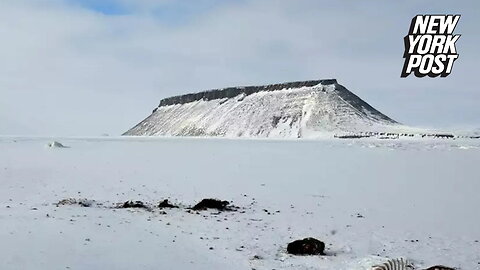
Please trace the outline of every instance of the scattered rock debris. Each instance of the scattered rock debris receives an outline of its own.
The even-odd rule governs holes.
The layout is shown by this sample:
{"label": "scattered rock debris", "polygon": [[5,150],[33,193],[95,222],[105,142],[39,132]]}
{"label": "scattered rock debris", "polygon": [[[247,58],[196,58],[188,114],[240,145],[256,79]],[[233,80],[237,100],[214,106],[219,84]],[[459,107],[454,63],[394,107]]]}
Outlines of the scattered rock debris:
{"label": "scattered rock debris", "polygon": [[223,201],[216,199],[203,199],[192,208],[192,210],[196,210],[197,211],[199,210],[216,209],[220,211],[229,211],[234,210],[233,207],[229,206],[230,203],[227,201]]}
{"label": "scattered rock debris", "polygon": [[55,206],[72,205],[78,205],[84,207],[90,207],[95,204],[95,202],[94,200],[82,199],[68,198],[66,199],[61,200],[55,204],[57,205]]}
{"label": "scattered rock debris", "polygon": [[287,248],[287,252],[294,255],[325,255],[324,251],[325,247],[325,244],[321,241],[314,238],[306,238],[302,240],[297,240],[292,242],[288,244]]}
{"label": "scattered rock debris", "polygon": [[[325,256],[325,243],[314,238],[309,237],[301,240],[295,240],[287,245],[287,253],[295,255],[321,255]],[[187,209],[187,212],[198,211],[210,209],[215,209],[221,211],[235,211],[238,207],[230,205],[230,202],[210,198],[202,199],[202,200],[190,209]],[[89,207],[103,205],[93,200],[83,199],[68,198],[59,201],[55,204],[56,206],[71,205],[78,205],[84,207]],[[132,201],[130,200],[123,203],[118,204],[116,208],[133,208],[152,209],[142,201]],[[165,199],[158,204],[158,208],[179,208],[179,206],[170,203],[168,199]],[[456,268],[449,267],[441,265],[435,265],[423,270],[455,270]],[[405,264],[402,265],[408,269],[413,269],[413,265],[406,261],[396,259],[397,262]],[[374,266],[374,269],[383,270],[388,263]],[[263,257],[256,255],[250,258],[250,260],[261,260]],[[364,214],[356,213],[351,217],[364,218]],[[274,214],[266,209],[262,209],[266,214]],[[241,251],[246,247],[242,246],[236,249],[237,251]],[[404,240],[407,242],[419,242],[419,240]],[[335,230],[330,231],[331,235],[334,235],[338,232]],[[160,211],[160,215],[166,215],[166,211]],[[39,210],[35,207],[32,207],[31,210]],[[90,242],[90,238],[86,238],[85,241]],[[166,225],[171,225],[171,223],[167,221]],[[474,240],[475,244],[479,242],[479,240]],[[209,247],[210,251],[214,249],[214,247]],[[46,213],[47,218],[51,216]],[[350,225],[346,225],[347,228],[352,226]],[[275,213],[280,213],[280,211],[275,211]],[[249,219],[252,221],[257,221],[254,219]],[[76,220],[70,219],[72,222]],[[226,227],[227,231],[230,228]],[[11,206],[5,206],[8,208]]]}
{"label": "scattered rock debris", "polygon": [[334,138],[347,139],[355,139],[371,137],[371,135],[354,134],[340,135],[336,135],[335,133]]}

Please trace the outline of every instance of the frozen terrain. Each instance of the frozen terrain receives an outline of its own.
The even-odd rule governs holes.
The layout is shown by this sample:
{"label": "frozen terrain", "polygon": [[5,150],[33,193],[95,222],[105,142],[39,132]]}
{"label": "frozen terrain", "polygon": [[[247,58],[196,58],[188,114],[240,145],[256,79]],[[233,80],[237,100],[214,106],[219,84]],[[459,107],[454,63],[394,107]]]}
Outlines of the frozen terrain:
{"label": "frozen terrain", "polygon": [[[410,258],[420,269],[437,263],[469,270],[480,269],[480,166],[480,140],[415,139],[381,140],[369,139],[307,141],[158,138],[24,138],[2,137],[0,144],[0,269],[86,269],[206,269],[315,269],[356,270],[367,269],[389,257]],[[115,204],[130,200],[140,200],[153,205],[166,198],[172,202],[187,207],[208,196],[231,201],[241,209],[235,212],[189,212],[184,208],[166,210],[112,209]],[[311,236],[326,242],[328,256],[292,256],[285,253],[286,245],[293,240]],[[96,200],[90,208],[73,205],[54,206],[59,201],[67,198]],[[66,147],[48,147],[54,139]]]}
{"label": "frozen terrain", "polygon": [[406,128],[375,109],[341,85],[334,79],[296,82],[260,86],[235,87],[202,92],[167,98],[163,99],[150,116],[128,131],[123,135],[150,136],[197,136],[283,138],[315,138],[329,136],[333,133],[344,132],[375,132],[398,131]]}

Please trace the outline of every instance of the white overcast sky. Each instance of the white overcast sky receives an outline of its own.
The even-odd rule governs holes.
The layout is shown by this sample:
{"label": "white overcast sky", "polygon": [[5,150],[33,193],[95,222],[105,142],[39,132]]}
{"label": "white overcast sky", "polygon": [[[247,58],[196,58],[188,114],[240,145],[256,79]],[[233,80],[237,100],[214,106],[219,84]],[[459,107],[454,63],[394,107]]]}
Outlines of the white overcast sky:
{"label": "white overcast sky", "polygon": [[[0,0],[0,135],[42,135],[71,136],[111,134],[117,136],[148,116],[161,98],[213,88],[271,83],[299,80],[334,78],[380,111],[405,124],[430,127],[480,128],[479,50],[480,46],[480,1],[395,1],[241,0]],[[452,74],[446,78],[400,78],[403,61],[403,37],[407,34],[412,16],[425,13],[462,15],[455,32],[462,35],[456,46],[460,56],[455,63]]]}

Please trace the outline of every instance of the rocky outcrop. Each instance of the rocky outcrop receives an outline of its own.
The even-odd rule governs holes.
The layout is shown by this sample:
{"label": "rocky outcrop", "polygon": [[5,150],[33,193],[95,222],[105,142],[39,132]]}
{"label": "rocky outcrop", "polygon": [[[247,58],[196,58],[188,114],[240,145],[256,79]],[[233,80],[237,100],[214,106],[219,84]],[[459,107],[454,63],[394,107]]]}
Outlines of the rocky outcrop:
{"label": "rocky outcrop", "polygon": [[320,84],[331,84],[336,83],[336,79],[327,79],[325,80],[321,80],[301,81],[267,85],[261,86],[230,87],[228,88],[210,90],[201,92],[171,97],[163,99],[160,102],[159,107],[164,106],[179,104],[183,104],[196,101],[202,100],[207,101],[216,99],[231,98],[235,97],[239,95],[249,95],[260,92],[265,91],[273,91],[277,90],[298,88],[305,87],[311,87]]}

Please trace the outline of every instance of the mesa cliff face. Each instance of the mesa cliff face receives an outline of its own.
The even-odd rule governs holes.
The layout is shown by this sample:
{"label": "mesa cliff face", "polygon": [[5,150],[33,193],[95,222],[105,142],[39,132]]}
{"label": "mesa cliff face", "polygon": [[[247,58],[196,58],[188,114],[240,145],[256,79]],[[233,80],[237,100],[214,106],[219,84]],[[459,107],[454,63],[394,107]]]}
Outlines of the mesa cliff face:
{"label": "mesa cliff face", "polygon": [[160,104],[151,115],[124,134],[136,136],[211,136],[234,137],[311,138],[338,132],[363,132],[384,131],[398,123],[375,109],[333,79],[295,82],[260,86],[234,87],[172,97],[161,100]]}

